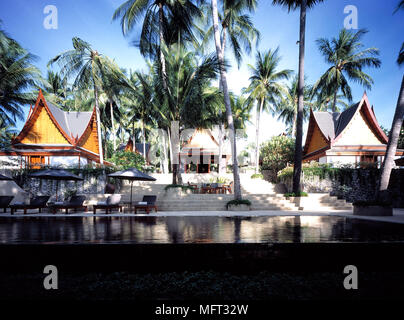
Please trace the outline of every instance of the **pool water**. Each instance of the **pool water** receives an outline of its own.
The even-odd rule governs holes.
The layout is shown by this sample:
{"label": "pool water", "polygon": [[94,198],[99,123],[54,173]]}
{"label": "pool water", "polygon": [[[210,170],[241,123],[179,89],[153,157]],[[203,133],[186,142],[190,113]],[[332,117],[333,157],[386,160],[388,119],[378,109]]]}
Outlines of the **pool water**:
{"label": "pool water", "polygon": [[171,217],[30,217],[0,218],[0,244],[34,243],[51,244],[92,243],[96,244],[103,243],[305,243],[328,242],[384,242],[389,241],[404,242],[404,225],[332,216],[284,216],[262,217]]}

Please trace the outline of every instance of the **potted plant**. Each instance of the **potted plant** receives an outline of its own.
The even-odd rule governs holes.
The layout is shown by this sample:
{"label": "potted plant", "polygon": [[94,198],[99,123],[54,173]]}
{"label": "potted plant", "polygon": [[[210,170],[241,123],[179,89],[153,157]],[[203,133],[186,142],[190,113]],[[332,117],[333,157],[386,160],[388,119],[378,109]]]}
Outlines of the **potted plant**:
{"label": "potted plant", "polygon": [[393,211],[392,204],[388,202],[378,201],[355,201],[353,204],[354,210],[353,208],[353,213],[354,215],[363,216],[391,216],[393,215]]}
{"label": "potted plant", "polygon": [[232,200],[228,202],[227,201],[226,207],[228,211],[249,211],[250,209],[251,204],[250,200],[244,199],[240,200]]}

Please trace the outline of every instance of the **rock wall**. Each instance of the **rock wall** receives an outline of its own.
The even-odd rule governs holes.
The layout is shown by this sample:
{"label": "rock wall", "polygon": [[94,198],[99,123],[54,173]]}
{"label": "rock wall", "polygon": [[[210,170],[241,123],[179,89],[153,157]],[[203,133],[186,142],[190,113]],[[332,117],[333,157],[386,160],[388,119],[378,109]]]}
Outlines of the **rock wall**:
{"label": "rock wall", "polygon": [[[323,177],[315,175],[307,176],[302,175],[302,187],[303,191],[311,193],[322,193],[326,192],[343,199],[352,202],[359,200],[370,200],[374,199],[376,187],[378,182],[380,172],[379,169],[341,169],[338,173],[331,177],[327,174]],[[404,169],[393,169],[390,180],[389,189],[392,199],[394,207],[404,207]],[[290,193],[292,189],[292,176],[284,178],[280,181],[285,184]]]}

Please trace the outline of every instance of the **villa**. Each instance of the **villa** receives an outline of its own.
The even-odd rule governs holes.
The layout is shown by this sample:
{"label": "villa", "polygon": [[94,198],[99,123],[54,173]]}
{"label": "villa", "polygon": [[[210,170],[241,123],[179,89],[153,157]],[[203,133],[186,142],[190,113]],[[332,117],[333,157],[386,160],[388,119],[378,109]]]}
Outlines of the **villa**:
{"label": "villa", "polygon": [[0,161],[10,167],[40,168],[44,165],[59,166],[83,166],[92,163],[100,163],[99,148],[100,141],[97,131],[97,125],[95,108],[90,112],[67,112],[62,110],[58,107],[51,103],[46,101],[40,89],[34,108],[31,107],[24,125],[21,131],[11,142],[11,147],[5,150],[0,150]]}
{"label": "villa", "polygon": [[[186,173],[192,171],[196,171],[196,173],[211,173],[211,164],[219,165],[219,144],[215,138],[211,130],[207,129],[195,129],[191,136],[182,146],[180,153],[180,157],[182,165]],[[231,152],[228,143],[228,139],[223,143],[222,152],[222,161],[220,161],[220,165],[225,168],[231,158]]]}
{"label": "villa", "polygon": [[[379,125],[373,109],[365,92],[361,101],[342,112],[313,112],[311,109],[307,135],[303,155],[303,161],[317,161],[321,163],[348,164],[356,164],[365,162],[372,163],[382,163],[385,154],[388,141],[388,138]],[[404,155],[404,150],[397,149],[396,157]]]}

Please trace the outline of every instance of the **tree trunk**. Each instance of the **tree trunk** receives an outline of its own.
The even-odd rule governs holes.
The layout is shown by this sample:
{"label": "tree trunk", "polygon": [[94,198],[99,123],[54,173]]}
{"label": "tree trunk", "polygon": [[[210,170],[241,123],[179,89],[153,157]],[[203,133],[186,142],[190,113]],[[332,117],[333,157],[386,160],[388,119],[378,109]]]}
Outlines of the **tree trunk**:
{"label": "tree trunk", "polygon": [[333,105],[332,112],[336,112],[337,95],[338,90],[339,89],[337,89],[334,94],[333,103]]}
{"label": "tree trunk", "polygon": [[303,125],[303,118],[304,96],[304,61],[305,39],[306,11],[307,0],[302,0],[301,4],[300,13],[300,28],[299,51],[299,60],[298,101],[298,105],[296,127],[296,135],[295,150],[294,159],[293,182],[293,192],[297,194],[301,191],[300,186],[301,175],[302,167],[302,147]]}
{"label": "tree trunk", "polygon": [[259,138],[260,122],[260,118],[262,111],[264,99],[262,97],[259,108],[257,111],[256,118],[256,149],[255,168],[255,173],[258,174],[259,172],[259,163],[260,151]]}
{"label": "tree trunk", "polygon": [[169,173],[168,166],[168,158],[169,158],[168,154],[166,136],[165,131],[162,135],[162,145],[163,161],[162,159],[163,165],[163,170],[162,170],[164,174],[168,174]]}
{"label": "tree trunk", "polygon": [[177,184],[177,177],[176,173],[177,169],[174,163],[174,155],[172,141],[171,136],[170,129],[168,129],[168,141],[170,150],[170,159],[172,171],[172,184]]}
{"label": "tree trunk", "polygon": [[387,147],[386,152],[381,171],[380,179],[378,188],[377,193],[377,198],[381,195],[380,193],[387,190],[388,188],[391,171],[394,165],[394,158],[396,154],[397,146],[399,138],[401,128],[403,123],[404,111],[404,75],[403,77],[401,87],[394,116],[390,133]]}
{"label": "tree trunk", "polygon": [[160,60],[162,71],[162,76],[163,86],[164,90],[167,90],[167,80],[166,67],[166,63],[164,54],[162,50],[162,46],[164,45],[165,41],[164,42],[163,25],[163,7],[162,3],[158,3],[159,9],[159,29],[160,49],[159,47]]}
{"label": "tree trunk", "polygon": [[235,131],[232,112],[231,107],[227,83],[227,77],[225,68],[224,63],[224,57],[222,54],[220,39],[220,35],[218,17],[217,0],[211,0],[212,13],[213,19],[214,34],[216,50],[217,55],[220,66],[220,76],[223,89],[225,108],[226,106],[226,113],[228,125],[230,132],[230,139],[232,147],[233,168],[234,184],[234,193],[235,199],[241,199],[241,193],[239,171],[237,157],[237,151],[236,142]]}
{"label": "tree trunk", "polygon": [[98,98],[98,90],[95,84],[95,80],[94,82],[93,81],[94,85],[95,105],[96,109],[97,127],[98,142],[99,150],[100,163],[101,165],[104,163],[103,158],[102,139],[103,141],[101,134],[101,127],[100,114]]}
{"label": "tree trunk", "polygon": [[113,112],[113,101],[111,100],[108,102],[110,103],[110,107],[111,123],[112,130],[113,146],[113,150],[115,153],[116,149],[116,137],[115,126]]}
{"label": "tree trunk", "polygon": [[292,131],[292,138],[295,139],[296,137],[296,126],[297,114],[297,110],[294,110],[293,118]]}
{"label": "tree trunk", "polygon": [[[223,135],[224,129],[224,125],[222,121],[220,120],[219,129],[219,145],[218,166],[218,174],[220,175],[222,172],[221,168],[223,161],[223,151],[224,133]],[[223,36],[222,41],[222,47],[221,47],[223,58],[226,45],[226,28],[223,28],[222,32]],[[219,111],[219,115],[220,119],[222,119],[222,110],[220,107]],[[219,90],[222,91],[222,85],[220,80],[219,83]]]}
{"label": "tree trunk", "polygon": [[145,131],[144,124],[144,120],[142,117],[142,130],[143,146],[143,155],[145,162],[147,161],[146,154],[146,144]]}

